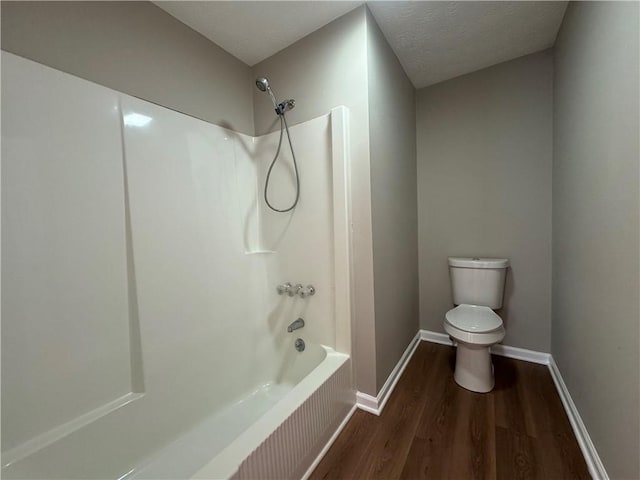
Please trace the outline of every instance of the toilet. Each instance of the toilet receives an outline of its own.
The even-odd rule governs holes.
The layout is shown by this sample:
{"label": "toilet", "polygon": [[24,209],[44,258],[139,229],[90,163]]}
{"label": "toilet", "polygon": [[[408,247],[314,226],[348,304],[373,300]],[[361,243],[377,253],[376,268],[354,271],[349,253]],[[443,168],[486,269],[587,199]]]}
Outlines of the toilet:
{"label": "toilet", "polygon": [[491,362],[490,347],[502,341],[505,335],[502,319],[493,311],[502,307],[505,281],[509,260],[496,258],[471,258],[449,257],[448,260],[454,307],[445,314],[444,329],[457,344],[454,378],[457,384],[470,391],[485,393],[491,391],[494,386],[493,366]]}

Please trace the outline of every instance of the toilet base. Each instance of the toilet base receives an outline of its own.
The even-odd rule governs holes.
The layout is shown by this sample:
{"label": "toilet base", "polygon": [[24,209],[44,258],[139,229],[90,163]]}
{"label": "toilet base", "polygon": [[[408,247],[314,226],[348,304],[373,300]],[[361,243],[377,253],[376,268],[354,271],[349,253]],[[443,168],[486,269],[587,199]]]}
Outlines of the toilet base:
{"label": "toilet base", "polygon": [[466,389],[474,392],[483,393],[490,392],[493,388],[495,383],[494,379],[493,366],[491,361],[490,346],[470,345],[458,341],[456,352],[456,361],[454,377],[457,384]]}

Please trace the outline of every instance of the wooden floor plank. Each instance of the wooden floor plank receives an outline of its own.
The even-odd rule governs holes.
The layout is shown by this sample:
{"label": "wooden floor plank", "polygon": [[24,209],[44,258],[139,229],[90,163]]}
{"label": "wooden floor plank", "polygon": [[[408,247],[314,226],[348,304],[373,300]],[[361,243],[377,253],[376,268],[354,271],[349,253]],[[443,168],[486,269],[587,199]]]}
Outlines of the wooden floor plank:
{"label": "wooden floor plank", "polygon": [[488,394],[478,394],[459,387],[453,379],[455,348],[422,342],[398,383],[381,416],[376,416],[360,411],[355,414],[312,475],[311,479],[465,479],[591,478],[548,370],[545,366],[494,356],[496,388]]}
{"label": "wooden floor plank", "polygon": [[494,397],[490,395],[485,395],[473,394],[469,422],[469,441],[471,448],[471,478],[496,478],[496,445],[495,414]]}
{"label": "wooden floor plank", "polygon": [[348,479],[357,477],[359,465],[367,452],[373,438],[372,435],[378,425],[370,419],[372,415],[361,410],[357,410],[313,473],[310,479]]}
{"label": "wooden floor plank", "polygon": [[396,387],[396,391],[385,407],[385,413],[378,421],[379,427],[373,438],[372,447],[368,453],[367,462],[362,467],[359,478],[388,480],[400,478],[401,473],[412,443],[419,418],[426,403],[427,386],[429,382],[429,378],[437,370],[430,368],[430,361],[434,356],[432,349],[419,347]]}
{"label": "wooden floor plank", "polygon": [[525,383],[527,379],[523,374],[523,370],[518,361],[516,361],[503,357],[493,356],[492,360],[494,365],[495,377],[495,385],[494,390],[490,393],[495,397],[496,419],[496,425],[506,429],[516,431],[523,434],[530,434],[533,432],[528,431],[525,410],[525,406],[521,397],[521,391],[520,384]]}
{"label": "wooden floor plank", "polygon": [[497,457],[497,476],[498,480],[527,480],[539,478],[543,478],[538,470],[538,460],[535,455],[534,440],[525,433],[500,427],[496,427],[496,450],[501,453]]}
{"label": "wooden floor plank", "polygon": [[444,354],[445,361],[438,363],[441,369],[430,385],[430,394],[420,419],[415,439],[403,472],[403,478],[480,478],[495,477],[495,465],[491,458],[493,451],[485,447],[493,444],[494,432],[486,427],[493,424],[494,411],[492,399],[460,388],[453,379],[453,369],[454,349],[438,347]]}
{"label": "wooden floor plank", "polygon": [[461,414],[457,411],[465,403],[459,398],[467,393],[458,387],[453,380],[452,357],[453,349],[437,347],[432,369],[447,373],[433,376],[428,392],[425,408],[418,422],[418,426],[414,440],[402,473],[401,478],[444,478],[449,475],[448,462],[442,460],[454,451],[449,447],[453,446],[456,423]]}

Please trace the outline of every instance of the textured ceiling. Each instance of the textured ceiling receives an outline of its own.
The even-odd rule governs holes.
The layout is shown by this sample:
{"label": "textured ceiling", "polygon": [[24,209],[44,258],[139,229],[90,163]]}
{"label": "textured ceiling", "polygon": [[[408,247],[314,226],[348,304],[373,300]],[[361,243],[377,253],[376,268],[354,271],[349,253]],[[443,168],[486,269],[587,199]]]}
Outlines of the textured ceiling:
{"label": "textured ceiling", "polygon": [[381,1],[368,3],[370,10],[414,85],[419,88],[547,48],[553,45],[568,2],[561,1],[553,2],[423,2]]}
{"label": "textured ceiling", "polygon": [[251,66],[272,55],[365,2],[362,1],[156,1],[156,5],[218,45],[245,63]]}
{"label": "textured ceiling", "polygon": [[[566,1],[506,1],[490,2],[474,1],[452,2],[426,1],[369,1],[368,5],[385,36],[415,86],[419,88],[547,48],[553,45],[567,5]],[[156,5],[211,40],[236,57],[251,66],[272,55],[364,2],[360,1],[157,1]]]}

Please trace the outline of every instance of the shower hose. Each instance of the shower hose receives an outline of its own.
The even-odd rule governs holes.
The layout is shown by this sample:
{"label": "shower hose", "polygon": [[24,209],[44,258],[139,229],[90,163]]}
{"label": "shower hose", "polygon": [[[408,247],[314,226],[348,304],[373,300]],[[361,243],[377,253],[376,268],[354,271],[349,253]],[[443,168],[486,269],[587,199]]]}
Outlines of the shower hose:
{"label": "shower hose", "polygon": [[[275,212],[284,213],[288,212],[294,209],[298,203],[300,194],[300,185],[298,168],[295,153],[292,144],[289,131],[284,112],[279,115],[280,119],[280,134],[277,149],[274,157],[269,167],[265,181],[264,194],[264,200],[268,207]],[[296,193],[294,202],[290,207],[283,209],[278,209],[271,204],[268,198],[268,188],[273,167],[275,165],[281,150],[284,130],[285,130],[292,155],[296,181]]]}

